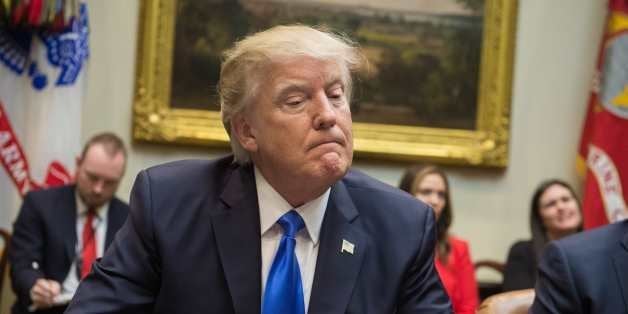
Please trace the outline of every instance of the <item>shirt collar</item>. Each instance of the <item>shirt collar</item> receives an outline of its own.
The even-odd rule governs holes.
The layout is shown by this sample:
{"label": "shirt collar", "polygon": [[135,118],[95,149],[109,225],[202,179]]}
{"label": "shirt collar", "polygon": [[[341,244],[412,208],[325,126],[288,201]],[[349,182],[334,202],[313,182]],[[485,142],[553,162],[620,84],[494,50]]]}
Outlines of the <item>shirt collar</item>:
{"label": "shirt collar", "polygon": [[[82,217],[86,216],[88,211],[88,207],[81,198],[78,193],[79,192],[75,190],[75,196],[77,207],[77,217]],[[99,219],[107,217],[109,206],[109,202],[108,202],[103,205],[95,209],[96,217],[100,218]]]}
{"label": "shirt collar", "polygon": [[307,232],[314,245],[318,243],[320,231],[330,194],[330,187],[320,196],[296,208],[294,208],[273,188],[263,176],[256,166],[255,169],[255,177],[260,215],[260,219],[261,235],[263,235],[274,226],[278,219],[287,212],[293,209],[299,213],[304,221]]}

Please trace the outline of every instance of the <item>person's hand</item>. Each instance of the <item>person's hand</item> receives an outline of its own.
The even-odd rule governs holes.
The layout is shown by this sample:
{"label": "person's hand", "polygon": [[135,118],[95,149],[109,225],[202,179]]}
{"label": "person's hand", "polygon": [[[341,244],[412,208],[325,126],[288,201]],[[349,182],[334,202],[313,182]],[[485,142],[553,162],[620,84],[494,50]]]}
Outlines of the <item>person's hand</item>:
{"label": "person's hand", "polygon": [[35,308],[40,309],[48,308],[53,306],[55,297],[60,294],[61,290],[61,286],[57,281],[40,278],[36,282],[33,286],[30,291],[30,297]]}

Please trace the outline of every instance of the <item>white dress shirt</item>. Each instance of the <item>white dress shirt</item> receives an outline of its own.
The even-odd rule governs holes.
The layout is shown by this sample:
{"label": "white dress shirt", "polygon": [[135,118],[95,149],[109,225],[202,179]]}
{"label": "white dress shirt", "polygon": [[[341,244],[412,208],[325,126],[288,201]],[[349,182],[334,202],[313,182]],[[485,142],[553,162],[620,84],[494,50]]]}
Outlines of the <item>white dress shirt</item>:
{"label": "white dress shirt", "polygon": [[318,253],[320,230],[330,194],[330,189],[317,198],[298,207],[294,208],[268,183],[259,170],[255,166],[255,176],[260,216],[262,267],[262,301],[263,303],[266,281],[281,239],[283,234],[283,228],[275,222],[283,215],[293,209],[299,213],[304,221],[305,227],[296,234],[296,244],[295,251],[301,274],[303,289],[305,312],[308,313],[309,302]]}
{"label": "white dress shirt", "polygon": [[[75,193],[77,208],[76,233],[77,241],[75,249],[75,256],[67,276],[63,282],[61,295],[56,298],[55,303],[60,303],[60,304],[68,302],[74,294],[80,281],[77,269],[77,263],[81,258],[83,243],[82,235],[84,226],[87,216],[88,208],[87,206],[78,195],[78,193]],[[96,233],[96,251],[97,257],[102,257],[104,251],[106,236],[108,211],[109,209],[109,203],[108,203],[96,209],[96,214],[92,222],[92,225]]]}

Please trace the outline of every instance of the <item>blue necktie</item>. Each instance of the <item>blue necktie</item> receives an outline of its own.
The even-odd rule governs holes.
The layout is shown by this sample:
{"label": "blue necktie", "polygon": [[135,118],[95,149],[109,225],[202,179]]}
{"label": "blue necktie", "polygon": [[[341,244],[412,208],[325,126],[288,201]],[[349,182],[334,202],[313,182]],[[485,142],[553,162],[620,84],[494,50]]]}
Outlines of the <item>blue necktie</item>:
{"label": "blue necktie", "polygon": [[280,244],[269,273],[266,284],[262,312],[262,314],[305,314],[301,275],[297,259],[294,251],[296,243],[295,237],[296,233],[304,227],[304,222],[299,214],[296,211],[292,210],[279,218],[278,222],[284,230]]}

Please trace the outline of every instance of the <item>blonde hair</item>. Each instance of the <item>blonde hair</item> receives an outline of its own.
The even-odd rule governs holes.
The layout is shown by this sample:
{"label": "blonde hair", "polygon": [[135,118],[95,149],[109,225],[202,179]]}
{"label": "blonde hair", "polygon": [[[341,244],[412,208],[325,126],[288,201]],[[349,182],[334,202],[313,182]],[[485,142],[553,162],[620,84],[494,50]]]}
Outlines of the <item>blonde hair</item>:
{"label": "blonde hair", "polygon": [[220,80],[218,86],[218,93],[220,98],[221,114],[223,124],[230,137],[230,142],[236,162],[243,164],[250,161],[249,154],[232,134],[232,119],[254,102],[261,82],[268,66],[286,59],[303,56],[336,62],[341,69],[343,83],[346,89],[347,101],[351,100],[352,81],[351,74],[356,72],[362,68],[366,60],[353,41],[343,36],[322,29],[299,25],[288,26],[277,26],[251,35],[235,43],[234,47],[224,52],[224,60],[221,66]]}

